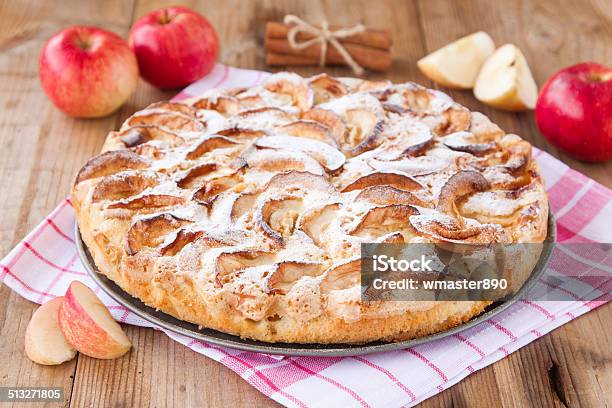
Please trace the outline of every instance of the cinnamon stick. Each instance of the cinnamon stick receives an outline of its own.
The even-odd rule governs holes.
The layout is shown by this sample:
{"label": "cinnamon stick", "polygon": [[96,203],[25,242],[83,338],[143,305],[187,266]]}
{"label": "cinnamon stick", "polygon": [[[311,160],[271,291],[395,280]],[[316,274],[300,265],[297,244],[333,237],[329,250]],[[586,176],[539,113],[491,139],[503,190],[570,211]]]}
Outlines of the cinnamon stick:
{"label": "cinnamon stick", "polygon": [[[270,52],[266,52],[266,65],[271,66],[310,66],[319,64],[319,58],[314,57],[291,54],[286,54]],[[343,61],[339,62],[331,62],[326,65],[345,65],[347,64]]]}
{"label": "cinnamon stick", "polygon": [[[348,52],[357,63],[364,68],[376,71],[386,71],[390,68],[392,61],[391,51],[354,44],[343,44]],[[321,47],[318,43],[301,50],[292,48],[287,39],[265,38],[265,45],[266,51],[277,54],[288,54],[307,57],[312,57],[316,59],[317,64],[320,57]],[[326,63],[333,64],[345,64],[344,58],[333,45],[329,44],[327,48],[326,59]]]}
{"label": "cinnamon stick", "polygon": [[[382,49],[388,49],[391,47],[392,43],[391,33],[387,30],[377,30],[369,28],[362,32],[339,40],[342,44],[355,44]],[[267,22],[265,31],[265,37],[278,39],[282,38],[286,39],[289,31],[294,25],[285,24],[278,22]],[[312,39],[314,36],[309,33],[298,33],[296,40],[300,42]],[[330,30],[333,31],[343,28],[339,26],[330,26]]]}
{"label": "cinnamon stick", "polygon": [[289,66],[293,65],[298,66],[319,65],[319,59],[315,57],[311,57],[307,56],[290,54],[285,54],[270,52],[266,52],[266,65],[271,66]]}

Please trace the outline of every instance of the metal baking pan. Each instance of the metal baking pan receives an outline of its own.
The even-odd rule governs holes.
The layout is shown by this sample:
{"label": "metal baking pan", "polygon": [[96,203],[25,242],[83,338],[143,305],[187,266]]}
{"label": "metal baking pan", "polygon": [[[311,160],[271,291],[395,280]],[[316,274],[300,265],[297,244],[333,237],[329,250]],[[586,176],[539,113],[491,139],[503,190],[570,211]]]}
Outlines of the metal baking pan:
{"label": "metal baking pan", "polygon": [[[496,302],[491,305],[481,314],[463,324],[442,332],[410,340],[399,342],[374,342],[356,345],[344,344],[310,344],[288,343],[270,343],[241,338],[237,336],[206,328],[199,328],[194,324],[180,320],[146,305],[141,301],[127,293],[116,284],[98,271],[88,250],[82,240],[78,226],[75,223],[75,234],[78,251],[82,262],[90,276],[113,299],[140,317],[156,325],[171,331],[199,340],[217,345],[246,351],[280,355],[299,356],[325,356],[330,357],[359,355],[403,349],[446,337],[470,328],[500,313],[514,303],[525,291],[544,271],[552,252],[552,245],[544,245],[542,253],[530,277],[523,287],[511,298],[502,302]],[[548,230],[547,242],[556,242],[556,223],[553,215],[549,211]]]}

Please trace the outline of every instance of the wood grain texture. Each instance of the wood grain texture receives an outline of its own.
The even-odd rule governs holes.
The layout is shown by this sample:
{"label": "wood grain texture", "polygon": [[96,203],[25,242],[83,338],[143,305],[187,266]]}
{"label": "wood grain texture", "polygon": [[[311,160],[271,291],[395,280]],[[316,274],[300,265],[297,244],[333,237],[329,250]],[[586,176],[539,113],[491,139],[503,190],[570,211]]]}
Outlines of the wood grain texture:
{"label": "wood grain texture", "polygon": [[[28,0],[0,3],[0,164],[0,255],[1,258],[67,194],[74,172],[100,149],[107,132],[117,127],[127,116],[151,102],[171,97],[174,92],[162,92],[141,81],[136,92],[117,113],[100,120],[74,120],[58,112],[43,95],[37,79],[37,58],[44,41],[60,28],[73,24],[92,24],[126,35],[134,19],[165,5],[182,4],[204,13],[217,29],[221,43],[221,61],[234,66],[265,69],[263,47],[264,22],[292,13],[314,22],[327,16],[332,24],[351,25],[360,22],[370,26],[388,28],[393,32],[395,61],[389,74],[371,74],[372,78],[388,78],[394,81],[412,80],[434,87],[416,68],[415,60],[464,34],[479,30],[488,31],[498,45],[513,41],[524,51],[539,85],[559,68],[587,59],[612,64],[612,8],[609,0],[560,1],[547,0],[491,2],[484,0],[377,1],[375,5],[369,0],[316,1],[310,0],[142,1],[135,0],[61,1]],[[229,369],[168,339],[163,333],[149,329],[125,327],[135,347],[126,357],[111,361],[95,360],[84,356],[58,367],[41,367],[30,362],[23,353],[23,336],[35,306],[4,287],[0,288],[0,356],[5,363],[0,370],[0,386],[62,386],[66,391],[63,406],[79,407],[86,406],[269,406],[274,404]],[[480,406],[612,406],[612,348],[607,333],[612,322],[612,305],[608,305],[575,320],[475,374],[422,404],[429,407]],[[574,161],[550,146],[538,133],[531,114],[509,114],[483,106],[468,91],[453,91],[451,96],[472,109],[483,111],[507,131],[516,133],[608,187],[612,187],[612,162],[595,166]],[[306,76],[321,71],[316,67],[301,67],[295,71]],[[333,75],[351,75],[345,67],[325,70]]]}

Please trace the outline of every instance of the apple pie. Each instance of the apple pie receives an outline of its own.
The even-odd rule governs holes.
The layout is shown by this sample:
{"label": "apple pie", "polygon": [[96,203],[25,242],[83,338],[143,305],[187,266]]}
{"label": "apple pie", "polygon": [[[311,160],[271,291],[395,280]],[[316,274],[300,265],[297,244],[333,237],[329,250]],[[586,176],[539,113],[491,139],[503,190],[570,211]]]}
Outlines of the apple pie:
{"label": "apple pie", "polygon": [[158,102],[133,115],[107,137],[102,153],[89,160],[76,175],[72,194],[81,233],[99,271],[146,304],[182,320],[246,338],[272,342],[329,343],[363,343],[377,340],[398,341],[446,330],[480,314],[490,301],[433,301],[361,302],[360,284],[360,243],[394,243],[477,244],[543,242],[547,233],[548,203],[537,164],[532,160],[530,144],[513,134],[507,134],[481,114],[467,110],[443,93],[414,84],[332,77],[324,73],[307,79],[289,72],[268,76],[262,84],[250,88],[211,90],[202,96],[181,102]]}

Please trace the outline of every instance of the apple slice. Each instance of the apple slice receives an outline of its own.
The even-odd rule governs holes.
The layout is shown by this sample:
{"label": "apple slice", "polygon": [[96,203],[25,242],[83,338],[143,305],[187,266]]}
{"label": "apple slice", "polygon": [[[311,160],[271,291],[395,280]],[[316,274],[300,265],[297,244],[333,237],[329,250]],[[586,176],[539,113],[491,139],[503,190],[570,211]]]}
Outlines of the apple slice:
{"label": "apple slice", "polygon": [[91,357],[102,359],[112,359],[124,355],[131,347],[131,343],[118,324],[112,317],[108,310],[91,289],[80,282],[74,280],[70,285],[65,295],[65,299],[59,311],[59,325],[69,343],[80,352]]}
{"label": "apple slice", "polygon": [[422,72],[430,79],[446,87],[461,89],[470,89],[473,87],[480,69],[485,60],[495,51],[495,46],[493,41],[489,35],[482,30],[459,39],[429,54],[418,61],[417,65]]}
{"label": "apple slice", "polygon": [[520,50],[514,44],[505,44],[486,60],[479,74],[474,89],[474,93],[477,99],[491,106],[510,111],[520,111],[534,108],[537,100],[538,89],[524,56]]}
{"label": "apple slice", "polygon": [[76,356],[76,351],[67,341],[59,327],[58,322],[58,312],[61,306],[64,301],[64,297],[58,297],[40,306],[34,313],[26,330],[25,343],[25,351],[27,356],[34,362],[45,365],[57,365],[70,360]]}

